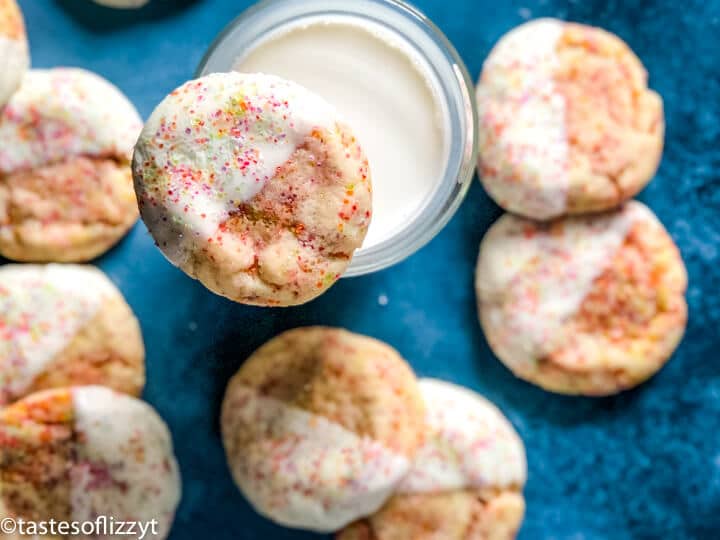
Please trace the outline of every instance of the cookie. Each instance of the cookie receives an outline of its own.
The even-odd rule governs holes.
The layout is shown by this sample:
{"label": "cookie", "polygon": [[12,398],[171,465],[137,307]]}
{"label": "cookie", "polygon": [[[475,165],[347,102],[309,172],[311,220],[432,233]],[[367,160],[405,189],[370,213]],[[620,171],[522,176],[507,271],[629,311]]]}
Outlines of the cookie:
{"label": "cookie", "polygon": [[662,101],[659,95],[647,87],[647,74],[640,60],[620,38],[602,29],[550,19],[540,19],[519,26],[501,39],[487,58],[477,89],[477,96],[481,126],[479,140],[479,173],[486,191],[504,209],[531,218],[545,220],[569,214],[603,211],[614,208],[640,191],[655,174],[661,158],[664,135],[664,118]]}
{"label": "cookie", "polygon": [[15,0],[0,0],[0,110],[8,102],[10,98],[20,87],[22,79],[30,64],[28,45],[22,13]]}
{"label": "cookie", "polygon": [[682,339],[687,317],[687,306],[684,296],[687,286],[687,274],[679,252],[665,229],[652,212],[640,202],[631,201],[617,211],[591,216],[565,218],[543,224],[509,215],[504,216],[488,231],[480,247],[476,283],[481,323],[488,341],[495,354],[518,376],[551,391],[570,394],[605,395],[615,393],[643,382],[662,367]]}
{"label": "cookie", "polygon": [[406,363],[392,348],[376,340],[338,329],[314,327],[288,331],[269,341],[249,358],[230,382],[223,402],[221,424],[226,454],[235,482],[258,513],[282,525],[322,532],[332,532],[363,516],[373,513],[384,503],[409,470],[412,457],[423,442],[424,408],[414,374]]}
{"label": "cookie", "polygon": [[143,340],[138,322],[122,295],[103,272],[91,266],[61,265],[8,265],[0,267],[0,406],[39,390],[56,387],[100,384],[137,397],[142,391],[145,380]]}
{"label": "cookie", "polygon": [[117,243],[137,220],[138,212],[131,179],[130,156],[142,124],[135,108],[117,88],[95,74],[78,69],[31,70],[26,76],[21,87],[0,115],[0,217],[0,256],[24,262],[81,262],[95,258]]}
{"label": "cookie", "polygon": [[366,157],[348,127],[340,121],[335,111],[322,99],[297,84],[273,76],[258,74],[227,73],[211,75],[183,84],[158,106],[143,130],[134,155],[134,179],[142,217],[163,253],[171,262],[215,292],[245,304],[281,306],[301,304],[315,298],[337,281],[362,243],[371,219],[370,175]]}
{"label": "cookie", "polygon": [[511,425],[494,405],[470,390],[438,380],[422,379],[419,384],[427,410],[427,440],[416,456],[411,471],[399,486],[395,496],[378,512],[369,518],[353,524],[336,535],[338,540],[509,540],[514,538],[523,518],[525,503],[521,492],[528,474],[523,444]]}
{"label": "cookie", "polygon": [[[163,421],[148,404],[131,397],[97,385],[67,389],[54,389],[35,393],[0,411],[0,519],[7,517],[35,521],[95,521],[98,515],[125,521],[157,521],[154,534],[148,533],[145,538],[163,539],[168,535],[180,496],[180,480],[169,431]],[[103,538],[116,537],[99,535]]]}

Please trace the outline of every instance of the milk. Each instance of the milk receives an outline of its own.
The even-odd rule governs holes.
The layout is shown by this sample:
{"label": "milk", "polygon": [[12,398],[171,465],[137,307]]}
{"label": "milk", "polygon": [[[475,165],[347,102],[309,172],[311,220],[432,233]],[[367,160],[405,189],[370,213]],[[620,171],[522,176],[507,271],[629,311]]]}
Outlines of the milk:
{"label": "milk", "polygon": [[448,120],[429,67],[416,53],[399,38],[381,26],[368,22],[328,17],[323,19],[283,28],[270,35],[237,60],[234,67],[237,71],[270,73],[295,81],[322,96],[336,108],[350,126],[368,156],[373,183],[373,219],[362,249],[370,248],[394,236],[423,209],[441,183],[448,159]]}

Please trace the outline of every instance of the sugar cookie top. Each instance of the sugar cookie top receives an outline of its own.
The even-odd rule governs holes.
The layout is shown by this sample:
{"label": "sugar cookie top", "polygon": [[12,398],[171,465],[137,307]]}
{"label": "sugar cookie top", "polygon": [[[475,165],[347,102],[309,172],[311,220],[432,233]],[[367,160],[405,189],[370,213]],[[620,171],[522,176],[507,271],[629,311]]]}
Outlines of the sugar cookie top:
{"label": "sugar cookie top", "polygon": [[547,219],[563,215],[610,209],[636,194],[652,177],[658,165],[663,145],[663,121],[662,102],[658,95],[647,88],[647,75],[640,61],[621,39],[601,29],[552,19],[539,19],[519,26],[503,36],[488,56],[476,91],[481,122],[479,172],[486,190],[504,209],[537,219]]}
{"label": "sugar cookie top", "polygon": [[[71,384],[98,383],[128,392],[139,392],[144,380],[143,369],[144,349],[139,327],[130,309],[119,291],[103,272],[93,266],[65,265],[22,265],[7,265],[0,267],[0,405],[13,401],[34,390]],[[102,332],[97,326],[92,330],[91,337],[81,336],[102,309],[109,314],[95,325],[103,325]],[[54,363],[61,358],[61,364]]]}
{"label": "sugar cookie top", "polygon": [[388,496],[392,485],[400,480],[409,469],[410,463],[407,457],[392,451],[379,442],[369,437],[363,437],[322,416],[262,395],[256,390],[243,386],[235,386],[227,406],[233,408],[232,419],[225,427],[231,439],[233,430],[241,433],[253,425],[253,430],[264,437],[237,449],[242,453],[242,463],[233,463],[234,476],[245,495],[260,512],[283,525],[330,533],[361,515],[374,511],[380,503],[376,500]]}
{"label": "sugar cookie top", "polygon": [[29,65],[29,55],[24,23],[21,12],[15,0],[0,0],[0,74],[0,109],[4,106],[20,85],[23,76]]}
{"label": "sugar cookie top", "polygon": [[[99,515],[111,516],[117,520],[134,521],[158,520],[157,534],[150,538],[163,539],[168,534],[180,496],[180,479],[169,432],[164,422],[150,406],[141,401],[99,386],[88,386],[38,392],[0,411],[0,439],[5,444],[7,463],[1,477],[0,503],[5,515],[46,520],[50,511],[55,519],[67,521],[92,521]],[[20,456],[32,457],[33,463],[23,465]],[[57,469],[64,472],[55,477]]]}
{"label": "sugar cookie top", "polygon": [[142,125],[141,119],[134,107],[116,87],[99,76],[84,70],[73,68],[58,68],[50,70],[31,70],[26,76],[19,91],[15,94],[0,115],[0,139],[4,142],[0,148],[0,175],[59,162],[71,157],[82,156],[129,159]]}
{"label": "sugar cookie top", "polygon": [[69,344],[75,335],[97,312],[105,300],[120,296],[119,292],[101,270],[89,266],[61,265],[38,266],[34,265],[8,265],[0,267],[0,397],[20,395],[24,390],[55,356]]}
{"label": "sugar cookie top", "polygon": [[105,252],[121,238],[137,220],[138,212],[129,163],[131,151],[142,126],[140,118],[132,105],[118,89],[97,75],[80,69],[60,68],[51,70],[35,70],[28,73],[19,89],[0,113],[0,233],[0,254],[9,259],[26,262],[86,262]]}
{"label": "sugar cookie top", "polygon": [[332,284],[347,265],[354,250],[361,245],[370,221],[370,184],[366,157],[330,105],[299,85],[273,76],[258,74],[225,73],[211,75],[189,82],[174,91],[158,106],[146,124],[136,148],[133,169],[142,218],[167,258],[216,292],[242,302],[285,305],[307,301]]}
{"label": "sugar cookie top", "polygon": [[98,515],[118,516],[118,518],[145,521],[159,519],[158,538],[165,538],[168,534],[175,510],[180,498],[180,478],[173,451],[170,433],[165,423],[151,407],[142,401],[98,386],[73,388],[73,398],[77,447],[77,461],[71,471],[71,503],[74,521],[90,521]]}
{"label": "sugar cookie top", "polygon": [[481,245],[476,280],[481,321],[492,350],[518,375],[553,391],[596,395],[613,393],[642,382],[662,366],[680,341],[688,312],[684,296],[687,285],[687,275],[677,247],[654,214],[642,203],[631,201],[618,210],[608,213],[582,217],[569,217],[543,224],[506,214],[488,231]]}
{"label": "sugar cookie top", "polygon": [[335,329],[319,328],[302,328],[282,334],[259,349],[243,366],[229,385],[223,405],[222,425],[224,443],[234,478],[245,495],[260,513],[284,525],[331,533],[361,516],[375,512],[387,499],[410,468],[410,460],[422,439],[423,407],[412,372],[394,351],[374,340]]}
{"label": "sugar cookie top", "polygon": [[540,224],[507,214],[492,226],[483,240],[477,270],[477,284],[480,301],[492,306],[494,301],[503,300],[496,317],[503,317],[508,333],[515,335],[506,345],[511,348],[506,354],[517,362],[531,362],[552,352],[562,337],[562,325],[578,311],[582,302],[591,290],[595,278],[601,274],[637,220],[657,220],[643,204],[633,201],[617,212],[567,219],[556,226]]}
{"label": "sugar cookie top", "polygon": [[346,527],[336,536],[336,540],[449,540],[514,539],[524,514],[522,490],[526,480],[526,462],[523,444],[511,425],[497,408],[480,396],[469,390],[446,382],[432,379],[420,379],[419,386],[427,408],[426,441],[414,458],[412,468],[390,500],[377,512]]}
{"label": "sugar cookie top", "polygon": [[[491,194],[501,205],[513,210],[520,208],[539,218],[562,214],[565,209],[569,181],[567,167],[568,144],[565,122],[565,101],[555,87],[554,78],[559,62],[555,49],[563,30],[563,22],[551,19],[541,19],[514,29],[501,39],[486,60],[477,90],[481,119],[488,128],[480,130],[481,175]],[[495,176],[503,178],[507,175],[506,181],[491,182]],[[511,165],[497,166],[510,159],[515,158]]]}
{"label": "sugar cookie top", "polygon": [[427,409],[427,424],[429,432],[425,445],[416,454],[411,471],[398,488],[398,494],[438,493],[455,490],[494,488],[501,489],[522,488],[526,480],[527,469],[523,444],[511,425],[494,405],[467,389],[442,381],[430,379],[421,379],[419,384]]}
{"label": "sugar cookie top", "polygon": [[144,185],[150,193],[175,210],[172,217],[179,219],[185,218],[203,236],[210,238],[241,202],[251,201],[275,175],[278,167],[285,163],[314,128],[331,128],[335,115],[329,105],[301,87],[274,77],[235,74],[229,80],[226,74],[216,74],[186,84],[169,95],[154,112],[144,128],[138,150],[139,158],[151,162],[141,170]]}

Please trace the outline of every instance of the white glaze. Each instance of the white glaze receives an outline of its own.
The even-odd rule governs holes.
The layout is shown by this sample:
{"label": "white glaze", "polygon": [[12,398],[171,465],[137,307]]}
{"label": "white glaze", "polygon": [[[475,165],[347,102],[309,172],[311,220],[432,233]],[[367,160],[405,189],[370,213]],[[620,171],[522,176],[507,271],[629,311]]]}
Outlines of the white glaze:
{"label": "white glaze", "polygon": [[328,17],[322,21],[287,27],[258,44],[245,57],[239,58],[234,68],[241,71],[259,71],[276,74],[299,83],[322,96],[336,107],[353,130],[368,157],[373,181],[373,219],[363,245],[365,249],[393,236],[421,211],[441,181],[448,157],[445,115],[427,68],[412,50],[386,29],[378,25]]}
{"label": "white glaze", "polygon": [[78,521],[94,520],[97,515],[113,516],[116,520],[139,521],[158,520],[157,535],[149,534],[146,538],[164,539],[168,534],[180,496],[180,478],[173,452],[170,434],[164,422],[150,406],[139,400],[99,386],[75,387],[72,391],[75,419],[75,427],[78,439],[76,460],[70,471],[72,519]]}
{"label": "white glaze", "polygon": [[0,109],[5,105],[13,94],[20,86],[23,76],[29,66],[29,56],[27,42],[10,39],[0,34],[0,75]]}
{"label": "white glaze", "polygon": [[74,337],[96,314],[105,301],[121,294],[101,271],[91,266],[65,265],[7,265],[0,268],[0,372],[0,401],[21,395],[54,358],[59,353],[71,342]]}
{"label": "white glaze", "polygon": [[[362,437],[325,418],[286,404],[276,399],[260,396],[254,388],[235,385],[224,407],[223,426],[226,448],[234,477],[244,494],[259,513],[283,525],[323,532],[333,532],[361,517],[374,513],[388,498],[411,466],[408,459],[391,451],[378,442],[366,437]],[[246,436],[249,431],[255,434],[255,440],[235,448],[235,435]]]}
{"label": "white glaze", "polygon": [[[204,246],[239,203],[252,199],[275,174],[276,169],[287,161],[309,134],[316,128],[335,129],[337,114],[329,104],[299,85],[270,75],[230,73],[210,75],[187,83],[167,97],[155,110],[142,131],[134,158],[136,173],[148,160],[171,172],[163,192],[172,190],[174,197],[163,197],[163,207],[144,206],[143,217],[161,244],[168,237],[165,254],[175,265],[181,265],[188,253],[196,251],[187,246],[197,242]],[[242,117],[246,131],[233,134],[218,135],[217,126],[210,121],[218,110],[226,110],[239,98],[256,107],[257,119],[250,114]],[[152,198],[147,186],[139,185],[138,191],[142,199]],[[224,163],[234,163],[244,159],[246,168],[224,167]],[[186,173],[191,170],[199,171],[203,178],[189,180]],[[168,132],[173,139],[161,149],[159,143]],[[176,218],[174,223],[166,223],[165,215],[167,210]],[[203,127],[197,126],[196,119],[207,121]],[[278,102],[287,102],[281,109],[273,106]],[[274,140],[268,133],[278,135]],[[201,145],[197,139],[205,139]]]}
{"label": "white glaze", "polygon": [[435,493],[454,490],[491,487],[498,488],[522,487],[526,480],[527,468],[523,444],[511,425],[495,406],[480,396],[464,388],[442,381],[431,379],[421,379],[419,384],[427,409],[428,438],[415,457],[411,471],[398,488],[398,493]]}
{"label": "white glaze", "polygon": [[483,127],[479,134],[481,159],[483,166],[495,169],[494,174],[483,173],[483,183],[494,199],[507,209],[539,219],[546,219],[563,214],[566,208],[569,184],[568,161],[568,142],[566,130],[565,99],[556,89],[554,74],[560,65],[556,48],[563,31],[563,22],[551,19],[540,19],[517,27],[502,38],[488,56],[477,91],[479,114]]}
{"label": "white glaze", "polygon": [[607,267],[634,224],[639,220],[656,219],[643,204],[632,201],[618,211],[600,215],[566,218],[543,229],[542,225],[507,214],[491,227],[482,243],[478,262],[476,283],[484,322],[490,326],[486,330],[499,356],[512,365],[532,363],[554,351],[563,338],[563,325],[577,313],[583,301],[593,287],[593,282]]}
{"label": "white glaze", "polygon": [[72,156],[119,157],[129,158],[143,123],[135,108],[117,88],[107,81],[88,71],[71,68],[58,68],[51,70],[32,70],[27,73],[19,90],[0,114],[0,174],[24,170],[64,160]]}

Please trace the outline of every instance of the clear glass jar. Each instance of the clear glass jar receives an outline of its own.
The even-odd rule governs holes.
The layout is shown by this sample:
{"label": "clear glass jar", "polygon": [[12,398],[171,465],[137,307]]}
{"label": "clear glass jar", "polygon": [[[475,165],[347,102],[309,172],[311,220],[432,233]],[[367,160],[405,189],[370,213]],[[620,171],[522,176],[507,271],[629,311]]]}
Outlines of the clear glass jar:
{"label": "clear glass jar", "polygon": [[478,121],[472,83],[466,68],[455,49],[441,31],[423,14],[411,5],[398,0],[264,0],[253,6],[231,22],[210,47],[198,69],[198,76],[232,70],[239,60],[271,35],[276,35],[285,28],[294,28],[306,22],[339,17],[348,18],[380,27],[422,61],[423,73],[434,87],[440,105],[446,116],[447,159],[442,177],[405,225],[379,243],[357,250],[345,276],[357,276],[381,270],[401,261],[414,253],[434,238],[453,216],[467,193],[476,167]]}

